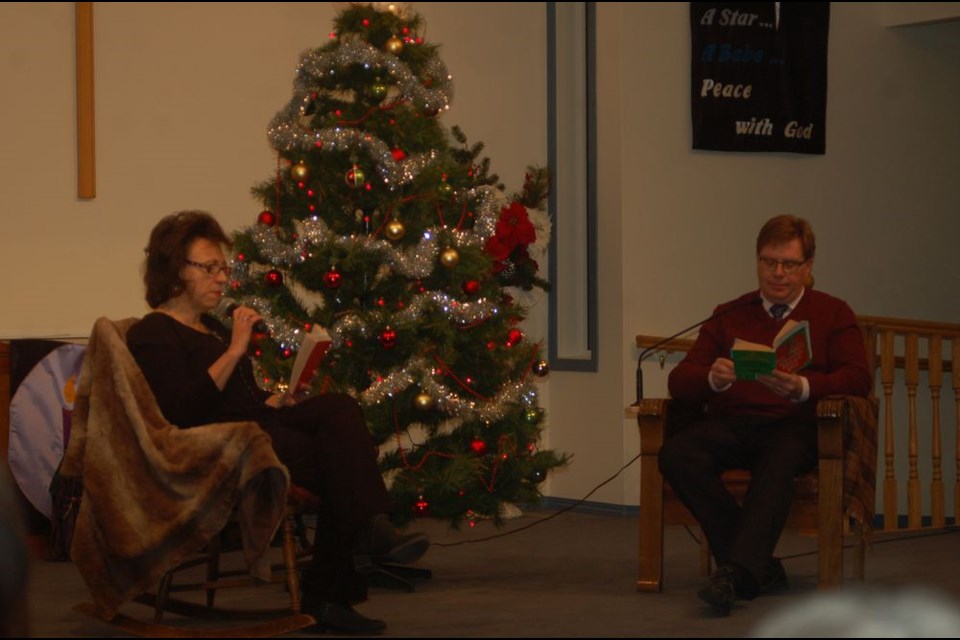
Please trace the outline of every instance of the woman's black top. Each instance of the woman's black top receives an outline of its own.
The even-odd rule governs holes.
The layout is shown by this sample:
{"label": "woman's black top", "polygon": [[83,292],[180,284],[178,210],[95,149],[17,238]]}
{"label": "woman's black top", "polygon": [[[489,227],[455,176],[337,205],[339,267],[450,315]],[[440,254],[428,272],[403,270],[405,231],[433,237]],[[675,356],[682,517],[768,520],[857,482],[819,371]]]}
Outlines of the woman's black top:
{"label": "woman's black top", "polygon": [[226,351],[230,338],[229,332],[219,321],[208,315],[201,316],[201,320],[211,333],[205,333],[191,328],[164,313],[152,312],[130,327],[127,336],[127,345],[144,374],[155,396],[162,412],[169,422],[183,428],[218,422],[263,419],[275,410],[264,404],[270,393],[259,388],[254,377],[251,360],[245,356],[241,358],[222,392],[216,385],[207,370]]}

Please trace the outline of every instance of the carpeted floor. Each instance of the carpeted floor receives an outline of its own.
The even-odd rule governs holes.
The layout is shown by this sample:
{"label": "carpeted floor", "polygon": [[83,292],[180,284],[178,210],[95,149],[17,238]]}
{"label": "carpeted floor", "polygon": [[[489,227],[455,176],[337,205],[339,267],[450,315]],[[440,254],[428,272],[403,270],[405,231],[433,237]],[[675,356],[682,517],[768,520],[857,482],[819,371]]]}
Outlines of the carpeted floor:
{"label": "carpeted floor", "polygon": [[[435,544],[417,566],[430,568],[433,578],[416,584],[414,593],[374,587],[369,601],[357,607],[365,615],[386,620],[388,637],[740,637],[750,634],[760,622],[781,611],[799,607],[817,593],[815,539],[786,533],[778,550],[792,583],[787,590],[736,606],[730,618],[715,617],[694,595],[704,581],[699,575],[697,544],[683,527],[672,527],[667,531],[664,592],[656,595],[636,592],[637,518],[569,512],[519,531],[551,512],[528,512],[499,531],[486,521],[460,532],[449,530],[445,523],[428,520],[418,523]],[[960,609],[960,536],[956,528],[920,537],[906,535],[878,536],[867,557],[867,588],[892,597],[919,586],[940,592]],[[35,562],[29,592],[31,634],[35,637],[116,637],[120,635],[108,625],[73,611],[74,605],[88,599],[86,588],[71,563]],[[286,599],[282,586],[270,586],[218,594],[218,604],[239,606],[275,600],[280,606]],[[135,603],[124,608],[127,613],[149,620],[152,611]],[[861,589],[849,581],[843,591],[829,594],[833,602]],[[169,622],[189,626],[197,623],[170,617]],[[874,615],[860,612],[853,619],[863,620]],[[499,534],[510,534],[488,540],[481,539]]]}

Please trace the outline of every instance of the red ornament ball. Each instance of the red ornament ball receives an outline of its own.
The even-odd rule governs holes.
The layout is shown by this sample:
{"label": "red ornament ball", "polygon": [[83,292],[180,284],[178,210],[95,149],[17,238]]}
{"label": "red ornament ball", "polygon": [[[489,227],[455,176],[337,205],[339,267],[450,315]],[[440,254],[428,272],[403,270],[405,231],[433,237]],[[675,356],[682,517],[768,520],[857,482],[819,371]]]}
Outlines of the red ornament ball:
{"label": "red ornament ball", "polygon": [[463,283],[463,291],[469,295],[475,295],[480,289],[480,285],[479,281],[475,280],[469,280]]}
{"label": "red ornament ball", "polygon": [[415,502],[413,510],[415,514],[423,516],[428,515],[430,510],[430,505],[428,501],[423,498],[423,496],[419,496],[417,501]]}
{"label": "red ornament ball", "polygon": [[337,289],[342,285],[342,275],[336,268],[332,268],[323,276],[324,283],[327,288],[332,290]]}
{"label": "red ornament ball", "polygon": [[355,165],[347,171],[344,178],[347,185],[352,188],[358,188],[364,185],[365,175],[362,169],[359,166]]}
{"label": "red ornament ball", "polygon": [[473,452],[478,455],[482,455],[486,450],[487,446],[485,441],[479,438],[475,438],[470,444],[470,447]]}
{"label": "red ornament ball", "polygon": [[273,269],[264,274],[264,280],[267,286],[274,287],[278,287],[282,285],[284,280],[283,275],[281,272],[275,269]]}
{"label": "red ornament ball", "polygon": [[523,339],[523,333],[518,329],[511,329],[508,334],[506,345],[509,347],[515,346],[517,344]]}
{"label": "red ornament ball", "polygon": [[392,348],[396,345],[397,339],[397,335],[396,331],[388,327],[379,335],[379,341],[382,347],[386,349]]}
{"label": "red ornament ball", "polygon": [[277,220],[277,216],[272,211],[268,210],[263,210],[258,216],[258,223],[268,227],[276,225]]}
{"label": "red ornament ball", "polygon": [[407,153],[403,150],[399,148],[395,148],[391,150],[391,154],[394,160],[398,162],[402,161],[407,157]]}

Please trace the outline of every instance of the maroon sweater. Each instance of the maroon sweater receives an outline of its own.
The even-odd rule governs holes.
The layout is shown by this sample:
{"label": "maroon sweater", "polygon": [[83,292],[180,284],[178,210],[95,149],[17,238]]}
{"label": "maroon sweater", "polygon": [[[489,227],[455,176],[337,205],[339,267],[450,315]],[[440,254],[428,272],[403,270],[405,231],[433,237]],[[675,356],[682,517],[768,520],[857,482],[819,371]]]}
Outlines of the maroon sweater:
{"label": "maroon sweater", "polygon": [[759,293],[754,291],[717,307],[714,313],[719,313],[732,306],[745,305],[705,324],[691,350],[669,375],[668,385],[672,398],[708,403],[709,414],[719,417],[742,415],[814,418],[816,400],[831,394],[866,396],[871,392],[872,375],[868,368],[862,335],[852,309],[843,300],[808,288],[794,310],[788,315],[789,319],[809,321],[813,361],[799,373],[809,380],[810,395],[807,402],[797,403],[777,396],[755,381],[736,381],[728,390],[717,393],[710,388],[707,375],[716,357],[728,358],[735,338],[770,345],[786,320],[775,321],[760,304],[748,304],[749,300],[757,298]]}

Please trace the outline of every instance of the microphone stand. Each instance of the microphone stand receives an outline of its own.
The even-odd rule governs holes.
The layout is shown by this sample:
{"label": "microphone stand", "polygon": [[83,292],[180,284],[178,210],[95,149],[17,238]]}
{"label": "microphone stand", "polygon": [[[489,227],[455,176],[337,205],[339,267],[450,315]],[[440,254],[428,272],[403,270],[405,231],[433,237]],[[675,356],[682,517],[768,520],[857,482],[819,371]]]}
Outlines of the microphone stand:
{"label": "microphone stand", "polygon": [[670,336],[659,341],[643,350],[638,357],[636,376],[636,391],[637,397],[635,405],[638,405],[643,398],[643,387],[642,362],[653,352],[669,342],[689,332],[713,318],[711,316],[692,325]]}
{"label": "microphone stand", "polygon": [[636,377],[636,389],[637,397],[635,405],[638,405],[643,398],[643,386],[642,363],[647,356],[664,345],[686,333],[710,321],[720,317],[732,311],[743,307],[762,304],[764,298],[757,296],[742,303],[733,305],[723,310],[713,314],[702,320],[670,336],[659,341],[643,350],[638,357]]}

